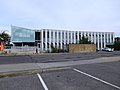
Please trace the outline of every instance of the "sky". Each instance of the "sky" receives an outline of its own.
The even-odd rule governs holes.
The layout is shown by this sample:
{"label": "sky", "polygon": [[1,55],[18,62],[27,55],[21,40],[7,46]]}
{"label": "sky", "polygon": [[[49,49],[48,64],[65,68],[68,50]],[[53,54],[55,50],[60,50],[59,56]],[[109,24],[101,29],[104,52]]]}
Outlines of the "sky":
{"label": "sky", "polygon": [[120,38],[120,0],[0,0],[0,32],[5,31],[9,33],[11,32],[11,25],[23,27],[31,29],[50,29],[69,30],[76,30],[87,31],[106,32],[115,32],[115,36],[119,36]]}

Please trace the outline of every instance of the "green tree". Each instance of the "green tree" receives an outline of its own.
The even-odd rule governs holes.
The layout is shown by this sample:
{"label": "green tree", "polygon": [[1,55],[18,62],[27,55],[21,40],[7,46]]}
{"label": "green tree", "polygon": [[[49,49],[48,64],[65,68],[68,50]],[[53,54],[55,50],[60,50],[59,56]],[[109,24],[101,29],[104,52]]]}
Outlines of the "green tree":
{"label": "green tree", "polygon": [[8,35],[4,30],[1,34],[0,32],[0,40],[2,40],[6,43],[10,37],[9,33]]}
{"label": "green tree", "polygon": [[116,50],[120,50],[120,42],[115,42],[114,45],[114,49]]}
{"label": "green tree", "polygon": [[83,36],[81,40],[80,39],[79,44],[94,44],[92,42],[88,40],[89,39]]}

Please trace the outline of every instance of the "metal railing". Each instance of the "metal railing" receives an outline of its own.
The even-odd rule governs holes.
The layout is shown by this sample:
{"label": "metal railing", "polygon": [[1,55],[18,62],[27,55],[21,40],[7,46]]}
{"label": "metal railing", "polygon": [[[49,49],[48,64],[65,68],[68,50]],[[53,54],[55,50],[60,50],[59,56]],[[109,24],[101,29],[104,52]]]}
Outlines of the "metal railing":
{"label": "metal railing", "polygon": [[39,48],[35,46],[14,46],[10,47],[5,47],[7,51],[8,50],[11,52],[35,52],[36,51],[36,47],[40,52],[40,48]]}

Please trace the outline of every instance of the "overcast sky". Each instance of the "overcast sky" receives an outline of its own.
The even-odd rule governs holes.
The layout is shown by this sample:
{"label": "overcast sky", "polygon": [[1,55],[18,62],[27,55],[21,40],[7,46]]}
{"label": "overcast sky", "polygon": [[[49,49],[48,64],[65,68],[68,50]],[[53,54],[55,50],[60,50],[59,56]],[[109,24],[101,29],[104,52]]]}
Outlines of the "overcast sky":
{"label": "overcast sky", "polygon": [[120,36],[120,0],[0,0],[0,30],[8,30],[9,34],[11,25],[19,26],[28,28],[33,29],[42,29],[40,28],[49,29],[58,29],[73,30],[92,31],[99,31],[104,32],[102,31],[111,32],[115,32],[116,36]]}

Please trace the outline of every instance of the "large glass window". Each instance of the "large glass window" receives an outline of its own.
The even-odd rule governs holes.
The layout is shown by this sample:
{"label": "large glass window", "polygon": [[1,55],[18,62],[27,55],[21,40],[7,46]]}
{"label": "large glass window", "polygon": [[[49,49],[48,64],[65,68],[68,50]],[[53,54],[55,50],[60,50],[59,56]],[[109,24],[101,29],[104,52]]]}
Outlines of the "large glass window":
{"label": "large glass window", "polygon": [[49,32],[47,30],[47,38],[49,38]]}
{"label": "large glass window", "polygon": [[64,39],[64,32],[62,32],[62,39]]}
{"label": "large glass window", "polygon": [[71,33],[69,31],[69,41],[71,38]]}
{"label": "large glass window", "polygon": [[41,32],[35,32],[35,40],[41,40]]}
{"label": "large glass window", "polygon": [[66,40],[68,36],[67,33],[66,31],[66,33]]}
{"label": "large glass window", "polygon": [[45,38],[45,29],[43,32],[43,38]]}
{"label": "large glass window", "polygon": [[59,33],[59,39],[60,37],[60,31]]}
{"label": "large glass window", "polygon": [[35,42],[35,31],[30,29],[23,28],[14,26],[11,26],[11,41],[14,42]]}
{"label": "large glass window", "polygon": [[55,32],[55,39],[57,39],[57,32]]}
{"label": "large glass window", "polygon": [[51,30],[51,38],[53,38],[53,32]]}
{"label": "large glass window", "polygon": [[111,34],[111,41],[113,44],[113,34]]}

